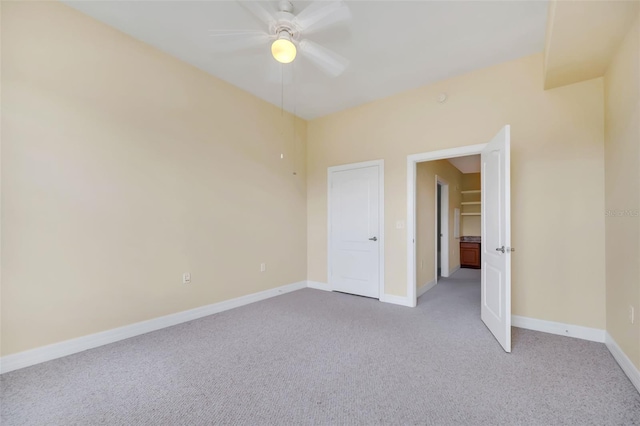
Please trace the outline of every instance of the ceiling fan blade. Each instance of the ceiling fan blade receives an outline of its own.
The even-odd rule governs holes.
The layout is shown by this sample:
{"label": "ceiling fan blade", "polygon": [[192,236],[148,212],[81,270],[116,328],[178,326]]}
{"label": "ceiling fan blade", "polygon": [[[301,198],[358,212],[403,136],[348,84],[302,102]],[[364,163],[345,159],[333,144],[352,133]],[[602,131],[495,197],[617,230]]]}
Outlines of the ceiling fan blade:
{"label": "ceiling fan blade", "polygon": [[311,61],[325,72],[331,76],[336,77],[340,75],[345,70],[349,63],[347,59],[339,55],[334,52],[304,38],[299,44],[300,50],[303,56]]}
{"label": "ceiling fan blade", "polygon": [[258,30],[210,30],[209,35],[214,39],[213,48],[216,52],[224,53],[264,46],[272,39],[266,32]]}
{"label": "ceiling fan blade", "polygon": [[242,1],[238,0],[238,2],[242,7],[253,15],[260,22],[266,24],[269,29],[273,28],[276,24],[275,13],[276,12],[273,8],[270,2],[264,1]]}
{"label": "ceiling fan blade", "polygon": [[297,15],[293,21],[300,31],[306,34],[323,29],[340,22],[351,20],[351,14],[349,9],[345,3],[341,0],[332,0],[330,1],[315,1]]}

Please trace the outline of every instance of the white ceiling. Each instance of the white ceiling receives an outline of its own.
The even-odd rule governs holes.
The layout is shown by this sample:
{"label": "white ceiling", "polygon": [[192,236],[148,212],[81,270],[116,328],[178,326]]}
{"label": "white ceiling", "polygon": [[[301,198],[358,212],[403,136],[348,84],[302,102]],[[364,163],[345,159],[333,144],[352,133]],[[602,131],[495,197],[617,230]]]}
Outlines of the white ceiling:
{"label": "white ceiling", "polygon": [[479,154],[477,155],[473,155],[461,157],[457,157],[448,159],[450,163],[464,174],[471,173],[480,173],[481,169],[481,159]]}
{"label": "white ceiling", "polygon": [[[301,57],[294,61],[294,83],[287,86],[284,92],[284,108],[306,119],[311,119],[470,71],[542,51],[544,46],[547,5],[546,1],[347,1],[353,16],[352,21],[308,37],[349,59],[350,65],[342,75],[336,78],[329,77]],[[260,23],[234,1],[76,1],[66,0],[67,4],[101,21],[276,105],[281,107],[282,89],[280,84],[270,80],[269,71],[275,62],[270,55],[268,45],[262,52],[214,53],[209,30],[262,29]],[[308,3],[294,0],[294,13],[306,7]]]}

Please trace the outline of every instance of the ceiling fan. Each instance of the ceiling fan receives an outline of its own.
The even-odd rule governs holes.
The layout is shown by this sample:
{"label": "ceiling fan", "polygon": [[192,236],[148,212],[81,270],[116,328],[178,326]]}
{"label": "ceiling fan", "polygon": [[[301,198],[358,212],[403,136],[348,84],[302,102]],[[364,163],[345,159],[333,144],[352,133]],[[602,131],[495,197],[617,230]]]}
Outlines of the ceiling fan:
{"label": "ceiling fan", "polygon": [[306,38],[306,35],[325,29],[338,23],[350,20],[351,16],[349,9],[342,0],[321,1],[317,0],[312,3],[295,15],[293,4],[287,0],[283,0],[278,3],[278,10],[274,9],[271,2],[251,2],[239,1],[238,3],[262,23],[267,25],[267,30],[212,31],[211,35],[216,38],[215,47],[218,51],[231,52],[254,48],[267,47],[271,43],[271,53],[274,59],[283,64],[287,64],[293,62],[298,52],[307,59],[329,75],[334,77],[339,75],[347,68],[348,60],[334,52]]}

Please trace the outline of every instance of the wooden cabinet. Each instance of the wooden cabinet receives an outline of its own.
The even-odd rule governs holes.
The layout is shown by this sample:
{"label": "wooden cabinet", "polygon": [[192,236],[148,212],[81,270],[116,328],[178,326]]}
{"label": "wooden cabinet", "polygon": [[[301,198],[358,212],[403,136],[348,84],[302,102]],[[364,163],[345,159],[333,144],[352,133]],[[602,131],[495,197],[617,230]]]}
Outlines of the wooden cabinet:
{"label": "wooden cabinet", "polygon": [[466,268],[475,268],[477,269],[481,267],[481,252],[480,248],[482,243],[476,242],[460,242],[460,257],[461,267]]}

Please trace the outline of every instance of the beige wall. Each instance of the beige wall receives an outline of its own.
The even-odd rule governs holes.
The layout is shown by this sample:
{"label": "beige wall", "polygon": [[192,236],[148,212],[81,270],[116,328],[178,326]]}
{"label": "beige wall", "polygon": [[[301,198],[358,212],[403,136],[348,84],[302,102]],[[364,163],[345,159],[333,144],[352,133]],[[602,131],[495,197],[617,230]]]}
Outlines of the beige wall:
{"label": "beige wall", "polygon": [[[396,230],[395,221],[406,220],[406,197],[407,155],[454,147],[488,142],[506,123],[512,125],[512,242],[517,251],[513,258],[512,282],[513,286],[512,314],[597,328],[605,328],[604,241],[604,152],[603,82],[602,78],[547,91],[542,90],[542,54],[537,54],[454,78],[311,121],[308,126],[308,279],[326,283],[326,250],[327,232],[326,209],[326,175],[328,166],[378,159],[385,159],[385,292],[404,297],[407,289],[407,270],[406,228]],[[446,103],[437,103],[436,96],[445,91],[449,96]]]}
{"label": "beige wall", "polygon": [[[386,293],[404,296],[406,289],[406,234],[394,222],[406,220],[406,155],[487,141],[505,124],[512,124],[512,185],[513,245],[519,249],[513,259],[513,314],[600,328],[605,327],[603,95],[607,93],[607,208],[618,208],[618,199],[633,207],[633,184],[626,184],[614,165],[623,158],[625,170],[632,171],[633,127],[639,114],[623,90],[631,81],[625,64],[638,64],[630,37],[604,78],[543,92],[541,53],[467,74],[312,121],[297,120],[299,141],[282,140],[282,127],[293,126],[291,115],[282,120],[278,109],[58,3],[2,3],[2,159],[2,265],[2,351],[4,355],[251,293],[304,279],[326,282],[326,167],[379,158],[385,159]],[[640,350],[633,340],[638,331],[623,324],[620,308],[628,294],[640,303],[640,290],[632,285],[633,268],[613,269],[625,260],[613,242],[626,232],[612,218],[608,218],[607,328],[640,367]],[[182,272],[193,273],[193,285],[180,285]],[[446,90],[449,101],[439,105],[435,97]],[[268,262],[268,272],[259,274],[259,262]],[[310,143],[308,156],[305,152],[305,133]]]}
{"label": "beige wall", "polygon": [[[461,216],[461,235],[466,236],[481,236],[481,216]],[[477,190],[481,188],[481,173],[470,173],[462,175],[462,190]],[[481,194],[464,194],[462,201],[480,201],[481,197]],[[464,212],[480,212],[480,206],[474,205],[468,205],[462,208]]]}
{"label": "beige wall", "polygon": [[[605,219],[606,229],[606,296],[607,330],[635,365],[640,369],[640,262],[640,218],[638,214],[640,207],[640,22],[638,18],[614,57],[605,76],[605,207],[608,214]],[[635,306],[636,318],[635,324],[631,324],[628,318],[629,305]]]}
{"label": "beige wall", "polygon": [[[282,119],[279,109],[59,3],[2,2],[2,349],[4,355],[304,280],[306,269],[306,225],[305,138],[296,143],[298,174],[293,176],[293,139],[282,140],[281,131],[294,128],[291,116]],[[182,272],[192,272],[192,285],[181,285]],[[298,135],[306,135],[306,123],[298,120]],[[259,273],[260,262],[267,262],[267,272]]]}
{"label": "beige wall", "polygon": [[459,240],[454,237],[454,208],[460,208],[460,189],[462,182],[462,172],[445,160],[418,163],[416,173],[416,283],[417,289],[435,280],[435,231],[436,209],[435,205],[436,189],[436,176],[445,180],[449,186],[449,231],[448,235],[449,251],[449,265],[450,271],[460,265],[459,250]]}
{"label": "beige wall", "polygon": [[549,0],[545,48],[544,81],[546,90],[603,76],[612,57],[624,37],[640,7],[639,0],[599,0],[583,1]]}

